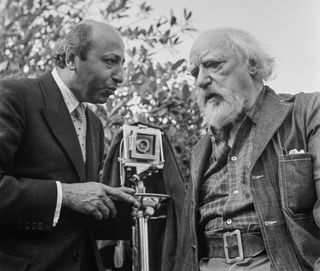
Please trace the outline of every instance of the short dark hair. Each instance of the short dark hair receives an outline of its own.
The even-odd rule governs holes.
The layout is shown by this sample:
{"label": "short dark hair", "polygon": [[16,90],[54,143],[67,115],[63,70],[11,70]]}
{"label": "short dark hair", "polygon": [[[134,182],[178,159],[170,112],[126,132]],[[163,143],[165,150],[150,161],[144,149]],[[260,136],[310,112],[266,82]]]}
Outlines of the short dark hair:
{"label": "short dark hair", "polygon": [[72,50],[75,56],[79,56],[81,60],[85,60],[88,52],[90,48],[92,31],[92,25],[89,23],[81,23],[72,28],[71,30],[67,35],[59,39],[56,44],[53,53],[53,58],[55,65],[61,68],[66,68],[66,55],[67,51]]}

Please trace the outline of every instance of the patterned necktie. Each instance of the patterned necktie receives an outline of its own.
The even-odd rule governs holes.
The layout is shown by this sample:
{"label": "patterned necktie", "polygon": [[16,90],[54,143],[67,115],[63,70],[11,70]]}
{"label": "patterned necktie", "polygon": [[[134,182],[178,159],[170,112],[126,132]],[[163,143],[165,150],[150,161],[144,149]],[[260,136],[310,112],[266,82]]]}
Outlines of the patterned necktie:
{"label": "patterned necktie", "polygon": [[79,104],[76,108],[71,114],[75,129],[77,134],[81,149],[83,157],[84,163],[86,160],[86,133],[87,125],[85,112],[85,108],[83,104],[81,103],[79,103]]}

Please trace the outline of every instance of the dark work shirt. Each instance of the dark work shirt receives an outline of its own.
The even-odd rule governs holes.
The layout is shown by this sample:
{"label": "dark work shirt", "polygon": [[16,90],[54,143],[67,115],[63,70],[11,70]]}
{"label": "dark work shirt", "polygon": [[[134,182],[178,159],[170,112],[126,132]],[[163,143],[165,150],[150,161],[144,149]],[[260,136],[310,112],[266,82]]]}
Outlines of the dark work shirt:
{"label": "dark work shirt", "polygon": [[245,231],[251,230],[255,231],[259,228],[258,223],[258,219],[253,204],[250,187],[250,176],[249,172],[255,131],[255,120],[264,90],[262,91],[253,109],[244,116],[237,131],[232,148],[227,143],[224,139],[209,128],[208,132],[211,137],[212,147],[212,152],[204,175],[202,179],[203,181],[200,190],[200,212],[201,216],[200,223],[204,226],[206,234],[210,234],[221,231],[227,231],[237,229]]}

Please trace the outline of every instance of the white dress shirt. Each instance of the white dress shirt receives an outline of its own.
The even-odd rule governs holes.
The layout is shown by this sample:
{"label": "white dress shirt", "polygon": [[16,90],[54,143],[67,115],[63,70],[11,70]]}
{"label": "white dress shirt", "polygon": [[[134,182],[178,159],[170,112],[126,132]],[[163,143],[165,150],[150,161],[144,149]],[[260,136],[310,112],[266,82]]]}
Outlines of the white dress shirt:
{"label": "white dress shirt", "polygon": [[[53,69],[52,74],[53,77],[60,90],[67,107],[70,114],[71,118],[74,118],[72,114],[77,107],[78,107],[80,103],[72,92],[65,84],[60,77],[56,69]],[[54,217],[53,224],[55,227],[59,219],[61,210],[62,202],[62,189],[61,182],[57,180],[56,182],[57,186],[57,199]],[[86,108],[87,103],[83,103],[83,104]],[[85,159],[85,153],[83,153],[84,157],[84,161]]]}

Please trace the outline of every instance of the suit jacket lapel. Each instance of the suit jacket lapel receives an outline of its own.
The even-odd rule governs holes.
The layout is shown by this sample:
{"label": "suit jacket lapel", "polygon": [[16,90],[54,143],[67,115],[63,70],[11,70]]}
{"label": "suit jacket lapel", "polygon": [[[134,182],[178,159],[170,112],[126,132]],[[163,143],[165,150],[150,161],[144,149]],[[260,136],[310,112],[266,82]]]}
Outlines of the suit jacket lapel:
{"label": "suit jacket lapel", "polygon": [[97,178],[98,169],[100,161],[99,160],[99,133],[98,133],[100,129],[99,123],[95,117],[93,115],[92,111],[89,109],[86,110],[87,126],[86,149],[86,179],[89,181],[98,181]]}
{"label": "suit jacket lapel", "polygon": [[253,148],[253,152],[250,166],[251,170],[252,168],[263,151],[276,132],[287,116],[290,111],[292,107],[292,103],[287,102],[282,99],[274,93],[274,91],[267,87],[266,88],[265,96],[260,109],[256,121],[256,130],[254,143]]}
{"label": "suit jacket lapel", "polygon": [[62,95],[51,74],[49,73],[39,79],[42,92],[44,96],[45,101],[45,105],[42,111],[43,115],[49,126],[52,132],[70,159],[79,177],[79,181],[85,181],[85,167],[82,156],[81,150],[77,136],[68,110],[63,99]]}

